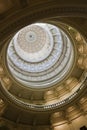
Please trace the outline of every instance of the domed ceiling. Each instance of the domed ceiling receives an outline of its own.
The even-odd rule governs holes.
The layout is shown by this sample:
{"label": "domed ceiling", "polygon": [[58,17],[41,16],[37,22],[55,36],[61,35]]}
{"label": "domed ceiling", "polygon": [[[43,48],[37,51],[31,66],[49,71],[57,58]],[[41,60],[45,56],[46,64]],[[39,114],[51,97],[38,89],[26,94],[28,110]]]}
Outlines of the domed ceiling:
{"label": "domed ceiling", "polygon": [[14,36],[9,45],[7,55],[8,64],[9,68],[12,73],[12,74],[18,81],[22,83],[28,87],[40,89],[38,88],[46,88],[51,86],[57,83],[57,84],[65,78],[70,71],[75,61],[74,57],[74,52],[73,43],[64,31],[59,28],[58,27],[51,24],[41,23],[36,23],[25,27],[22,29]]}
{"label": "domed ceiling", "polygon": [[[87,47],[85,38],[75,29],[67,24],[55,22],[54,24],[48,23],[35,23],[27,26],[18,31],[11,39],[10,42],[8,40],[7,43],[4,47],[1,54],[4,59],[2,62],[4,68],[1,65],[1,71],[2,75],[6,73],[4,77],[3,77],[1,81],[5,94],[8,98],[8,100],[21,107],[24,109],[38,111],[46,111],[48,110],[60,108],[62,106],[66,105],[72,101],[72,100],[78,96],[84,87],[84,85],[86,78],[86,64],[84,64],[86,60],[86,51]],[[3,73],[3,69],[6,71]]]}
{"label": "domed ceiling", "polygon": [[42,1],[36,0],[31,1],[29,0],[1,0],[0,3],[0,52],[0,120],[0,130],[5,128],[11,130],[25,130],[23,129],[30,130],[78,130],[81,128],[87,128],[87,27],[87,7],[86,2],[80,1],[69,1],[45,0],[47,1],[41,0]]}

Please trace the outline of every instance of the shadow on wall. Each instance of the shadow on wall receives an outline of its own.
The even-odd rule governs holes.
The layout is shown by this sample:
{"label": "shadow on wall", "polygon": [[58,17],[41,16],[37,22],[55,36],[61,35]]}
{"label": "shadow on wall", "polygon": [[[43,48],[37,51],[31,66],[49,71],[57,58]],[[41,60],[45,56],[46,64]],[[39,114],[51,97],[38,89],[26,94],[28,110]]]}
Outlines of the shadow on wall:
{"label": "shadow on wall", "polygon": [[86,126],[84,126],[79,129],[81,130],[87,130]]}
{"label": "shadow on wall", "polygon": [[11,130],[6,126],[0,126],[0,130]]}

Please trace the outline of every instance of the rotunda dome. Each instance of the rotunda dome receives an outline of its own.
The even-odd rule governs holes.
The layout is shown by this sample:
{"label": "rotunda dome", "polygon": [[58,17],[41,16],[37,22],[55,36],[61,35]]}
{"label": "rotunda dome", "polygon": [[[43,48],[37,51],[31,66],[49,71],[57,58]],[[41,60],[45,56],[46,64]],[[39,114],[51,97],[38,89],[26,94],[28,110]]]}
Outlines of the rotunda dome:
{"label": "rotunda dome", "polygon": [[54,25],[46,23],[36,23],[27,26],[18,31],[13,38],[10,43],[8,47],[7,54],[7,59],[9,68],[13,76],[21,83],[28,87],[40,89],[40,88],[44,88],[51,87],[52,85],[60,83],[69,73],[73,65],[75,59],[74,58],[74,50],[72,41],[70,39],[64,31],[60,28]]}

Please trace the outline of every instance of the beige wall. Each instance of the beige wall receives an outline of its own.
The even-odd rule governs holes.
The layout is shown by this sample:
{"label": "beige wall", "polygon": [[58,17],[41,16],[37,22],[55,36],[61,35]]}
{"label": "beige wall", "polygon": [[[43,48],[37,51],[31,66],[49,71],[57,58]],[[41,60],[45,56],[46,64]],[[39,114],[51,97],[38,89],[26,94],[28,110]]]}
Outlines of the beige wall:
{"label": "beige wall", "polygon": [[80,127],[85,126],[87,127],[87,115],[85,116],[81,116],[76,119],[71,122],[73,123],[68,124],[64,124],[59,126],[55,126],[54,129],[55,130],[80,130]]}

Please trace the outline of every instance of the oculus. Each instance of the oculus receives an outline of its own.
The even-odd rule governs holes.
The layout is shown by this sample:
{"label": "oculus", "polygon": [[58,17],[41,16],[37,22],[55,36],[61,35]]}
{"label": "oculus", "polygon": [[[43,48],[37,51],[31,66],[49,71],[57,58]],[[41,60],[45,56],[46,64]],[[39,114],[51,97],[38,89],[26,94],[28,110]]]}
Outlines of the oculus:
{"label": "oculus", "polygon": [[46,23],[36,23],[27,26],[18,31],[15,35],[10,42],[10,43],[7,50],[7,56],[8,66],[14,78],[18,80],[19,82],[28,87],[40,89],[38,88],[44,88],[51,87],[52,85],[60,83],[68,74],[70,71],[73,65],[74,61],[74,48],[72,42],[67,34],[60,28],[54,25]]}

